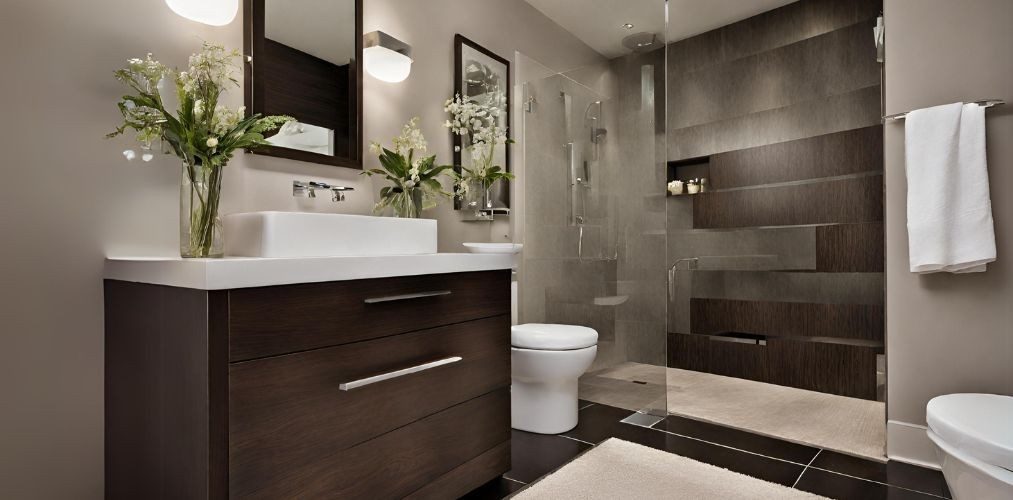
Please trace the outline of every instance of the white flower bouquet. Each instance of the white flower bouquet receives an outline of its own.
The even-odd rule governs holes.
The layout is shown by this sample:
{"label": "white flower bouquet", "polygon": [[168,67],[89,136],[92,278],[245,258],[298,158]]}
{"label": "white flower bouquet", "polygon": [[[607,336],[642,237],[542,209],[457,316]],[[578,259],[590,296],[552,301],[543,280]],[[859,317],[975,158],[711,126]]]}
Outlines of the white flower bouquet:
{"label": "white flower bouquet", "polygon": [[[182,160],[183,170],[181,197],[181,253],[183,257],[214,257],[222,254],[221,223],[218,213],[223,169],[237,149],[252,149],[266,144],[263,134],[273,130],[292,118],[281,116],[244,116],[245,108],[232,109],[220,104],[219,99],[228,86],[239,86],[233,75],[235,68],[234,60],[240,56],[238,51],[226,51],[223,46],[204,42],[201,52],[191,55],[187,71],[176,72],[156,60],[149,54],[143,59],[130,59],[126,67],[115,72],[116,79],[127,85],[134,93],[123,96],[118,105],[125,122],[107,137],[115,137],[132,128],[145,151],[150,150],[155,139]],[[174,80],[179,108],[173,113],[166,109],[159,87],[164,79]],[[136,154],[128,150],[125,157],[132,159]],[[143,159],[150,160],[151,154],[145,152]]]}
{"label": "white flower bouquet", "polygon": [[471,185],[477,185],[484,191],[489,189],[495,182],[502,179],[509,180],[513,179],[515,175],[506,171],[505,166],[495,165],[495,152],[497,147],[502,147],[514,141],[508,139],[506,127],[500,125],[500,120],[504,110],[506,98],[502,91],[494,89],[481,100],[464,98],[459,94],[445,102],[445,110],[451,117],[443,124],[455,134],[468,139],[466,148],[471,158],[471,167],[460,166],[461,172],[455,174],[456,195],[467,199]]}
{"label": "white flower bouquet", "polygon": [[398,217],[417,218],[421,216],[422,210],[435,207],[444,198],[449,197],[450,193],[445,192],[438,176],[453,168],[451,165],[436,165],[436,155],[415,157],[416,153],[424,154],[427,150],[427,142],[418,126],[419,118],[415,117],[403,126],[401,134],[392,140],[392,149],[387,149],[377,142],[371,142],[370,151],[378,156],[382,167],[366,170],[361,174],[370,176],[379,175],[390,181],[392,185],[383,187],[380,192],[380,199],[374,208],[376,213],[390,206]]}

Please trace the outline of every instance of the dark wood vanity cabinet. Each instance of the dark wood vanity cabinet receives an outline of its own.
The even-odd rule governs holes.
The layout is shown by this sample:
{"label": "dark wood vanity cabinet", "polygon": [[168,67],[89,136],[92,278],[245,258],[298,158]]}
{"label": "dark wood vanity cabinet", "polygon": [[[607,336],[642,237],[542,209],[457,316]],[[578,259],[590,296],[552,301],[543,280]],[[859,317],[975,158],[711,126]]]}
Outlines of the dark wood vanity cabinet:
{"label": "dark wood vanity cabinet", "polygon": [[108,498],[184,499],[207,498],[455,498],[510,469],[510,271],[476,272],[209,291],[106,280],[106,485]]}

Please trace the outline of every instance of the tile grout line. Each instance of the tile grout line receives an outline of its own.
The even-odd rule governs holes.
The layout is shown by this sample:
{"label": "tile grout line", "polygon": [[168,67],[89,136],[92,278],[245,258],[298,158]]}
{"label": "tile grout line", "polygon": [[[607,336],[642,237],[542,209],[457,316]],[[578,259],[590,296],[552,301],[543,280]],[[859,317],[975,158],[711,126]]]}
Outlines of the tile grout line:
{"label": "tile grout line", "polygon": [[576,438],[568,436],[561,434],[557,435],[563,438],[582,443],[587,444],[593,447],[596,446],[595,443],[593,443]]}
{"label": "tile grout line", "polygon": [[824,449],[820,449],[808,465],[788,460],[730,446],[706,440],[699,438],[652,427],[644,427],[660,432],[717,446],[753,455],[796,465],[804,466],[803,474],[807,468],[811,468],[858,480],[879,484],[885,486],[914,492],[948,500],[953,500],[948,498],[923,491],[855,476],[811,465],[815,459]]}
{"label": "tile grout line", "polygon": [[806,466],[804,464],[776,457],[774,457],[751,451],[742,449],[719,443],[709,441],[695,437],[655,428],[647,428],[649,429],[676,436],[725,448],[757,456],[788,463],[801,466]]}
{"label": "tile grout line", "polygon": [[953,500],[949,497],[946,497],[932,493],[907,487],[897,485],[852,475],[815,466],[812,466],[813,469],[857,480],[878,484],[889,487],[913,492],[946,500]]}
{"label": "tile grout line", "polygon": [[507,478],[513,481],[523,484],[527,487],[538,482],[546,477],[547,477],[580,458],[595,448],[594,446],[582,451],[562,464],[536,478],[529,483],[524,483],[518,480]]}
{"label": "tile grout line", "polygon": [[[649,429],[664,433],[713,445],[757,456],[788,463],[803,466],[808,468],[811,466],[788,460],[770,456],[755,452],[738,448],[731,446],[709,441],[699,438],[651,427]],[[909,491],[947,500],[952,500],[952,499],[923,491],[860,477],[822,468],[813,465],[811,468],[826,472],[835,474],[857,480],[879,484],[885,486]],[[817,455],[823,450],[821,448]]]}
{"label": "tile grout line", "polygon": [[796,488],[802,477],[806,471],[814,462],[823,450],[824,449],[819,449],[809,462],[804,468],[792,486],[792,488]]}

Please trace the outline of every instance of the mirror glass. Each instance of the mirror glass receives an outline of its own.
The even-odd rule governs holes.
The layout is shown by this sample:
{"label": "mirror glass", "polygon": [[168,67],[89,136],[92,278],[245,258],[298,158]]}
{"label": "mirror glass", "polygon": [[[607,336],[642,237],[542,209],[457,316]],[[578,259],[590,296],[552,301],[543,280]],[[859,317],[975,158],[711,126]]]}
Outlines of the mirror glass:
{"label": "mirror glass", "polygon": [[308,161],[360,168],[361,83],[358,53],[361,47],[360,1],[354,0],[251,0],[254,4],[252,10],[252,93],[251,112],[269,115],[285,115],[296,118],[266,139],[274,146],[266,149],[266,154]]}

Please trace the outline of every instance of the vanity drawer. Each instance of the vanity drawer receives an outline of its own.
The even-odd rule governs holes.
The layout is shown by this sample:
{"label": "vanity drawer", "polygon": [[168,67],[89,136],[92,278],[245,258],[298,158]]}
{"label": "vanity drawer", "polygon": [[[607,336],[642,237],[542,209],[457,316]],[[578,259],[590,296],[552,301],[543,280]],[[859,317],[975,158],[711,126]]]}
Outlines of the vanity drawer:
{"label": "vanity drawer", "polygon": [[[230,492],[236,497],[257,496],[290,497],[325,491],[297,489],[319,483],[322,488],[349,487],[341,481],[361,481],[365,478],[336,480],[336,473],[356,463],[355,453],[343,451],[446,409],[510,385],[510,320],[507,314],[427,330],[316,350],[231,364],[229,368],[229,458]],[[439,360],[446,364],[371,383],[368,378],[426,364]],[[412,459],[414,466],[425,459],[443,459],[449,442],[441,442]],[[509,404],[505,408],[495,407],[494,418],[504,420],[504,433],[509,431]],[[466,429],[471,424],[464,417],[456,424]]]}
{"label": "vanity drawer", "polygon": [[509,313],[510,309],[510,270],[428,275],[230,290],[230,362],[239,361],[349,343]]}
{"label": "vanity drawer", "polygon": [[[230,469],[230,496],[234,498],[323,498],[346,499],[389,499],[402,498],[436,481],[456,468],[474,461],[489,460],[483,456],[492,453],[501,455],[499,462],[508,463],[510,434],[510,389],[504,388],[435,414],[340,452],[334,452],[315,461],[299,463],[297,467],[285,457],[260,456],[261,464],[271,481],[247,475],[249,471]],[[454,498],[444,494],[439,498]]]}

